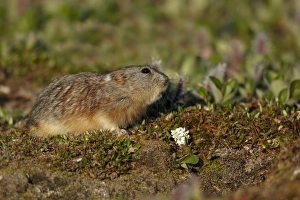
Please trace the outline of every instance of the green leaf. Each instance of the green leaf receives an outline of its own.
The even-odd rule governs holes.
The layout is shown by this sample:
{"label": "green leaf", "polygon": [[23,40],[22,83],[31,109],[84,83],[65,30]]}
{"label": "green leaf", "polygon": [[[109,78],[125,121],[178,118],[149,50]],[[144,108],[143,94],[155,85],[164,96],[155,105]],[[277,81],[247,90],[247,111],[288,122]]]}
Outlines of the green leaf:
{"label": "green leaf", "polygon": [[227,101],[228,100],[232,97],[234,91],[236,90],[237,84],[238,83],[236,79],[232,79],[228,81],[227,81],[224,87],[223,88],[222,94],[223,96],[223,102]]}
{"label": "green leaf", "polygon": [[279,93],[278,98],[279,101],[284,103],[285,102],[287,101],[288,93],[288,88],[286,88],[282,89]]}
{"label": "green leaf", "polygon": [[180,157],[180,161],[183,163],[189,164],[193,164],[193,165],[198,163],[199,162],[199,158],[195,155],[193,154],[189,154],[185,156],[181,158]]}
{"label": "green leaf", "polygon": [[270,85],[271,88],[270,88],[273,93],[274,97],[278,97],[280,92],[280,91],[286,87],[286,83],[281,79],[277,79],[273,81]]}
{"label": "green leaf", "polygon": [[241,86],[239,89],[239,93],[240,93],[242,97],[247,97],[248,95],[247,91],[245,90],[247,89],[242,88]]}
{"label": "green leaf", "polygon": [[217,78],[213,76],[208,77],[210,78],[217,88],[221,91],[222,91],[222,85],[221,81]]}
{"label": "green leaf", "polygon": [[13,118],[10,116],[8,120],[8,125],[11,126],[13,125]]}
{"label": "green leaf", "polygon": [[275,98],[274,94],[271,90],[267,90],[262,93],[264,93],[263,97],[270,101],[274,98]]}
{"label": "green leaf", "polygon": [[295,80],[290,83],[290,87],[289,90],[290,88],[290,93],[289,97],[295,99],[300,98],[300,79],[296,79],[298,80]]}
{"label": "green leaf", "polygon": [[202,98],[206,98],[207,94],[207,92],[205,88],[201,86],[198,91],[199,96]]}
{"label": "green leaf", "polygon": [[256,89],[255,91],[258,97],[258,98],[262,99],[265,95],[264,91],[260,89]]}
{"label": "green leaf", "polygon": [[277,74],[276,73],[272,71],[268,71],[265,75],[265,80],[266,80],[268,84],[270,84],[277,78]]}
{"label": "green leaf", "polygon": [[222,91],[218,89],[215,85],[216,84],[211,83],[211,91],[213,95],[214,99],[215,102],[218,103],[222,102],[223,97],[222,92]]}
{"label": "green leaf", "polygon": [[261,140],[261,143],[264,149],[269,148],[269,145],[267,141],[263,140],[262,142]]}
{"label": "green leaf", "polygon": [[185,169],[188,169],[188,167],[186,163],[182,163],[181,166],[182,167]]}
{"label": "green leaf", "polygon": [[255,86],[254,80],[248,80],[245,84],[245,89],[247,92],[247,94],[252,94]]}

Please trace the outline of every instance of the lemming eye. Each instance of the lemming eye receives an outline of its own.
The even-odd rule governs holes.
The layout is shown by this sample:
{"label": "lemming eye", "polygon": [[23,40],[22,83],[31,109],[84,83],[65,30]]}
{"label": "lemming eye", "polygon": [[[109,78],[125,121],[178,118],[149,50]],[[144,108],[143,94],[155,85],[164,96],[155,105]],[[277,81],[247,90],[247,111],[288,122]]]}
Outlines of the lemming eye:
{"label": "lemming eye", "polygon": [[143,68],[141,71],[141,72],[147,74],[145,73],[150,73],[150,69],[148,68]]}

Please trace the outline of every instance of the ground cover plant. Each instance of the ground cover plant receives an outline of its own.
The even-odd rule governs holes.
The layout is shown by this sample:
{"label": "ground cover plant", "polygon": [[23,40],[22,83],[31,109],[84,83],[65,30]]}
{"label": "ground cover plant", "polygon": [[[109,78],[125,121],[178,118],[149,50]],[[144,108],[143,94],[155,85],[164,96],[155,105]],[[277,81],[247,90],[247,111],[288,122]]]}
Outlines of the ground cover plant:
{"label": "ground cover plant", "polygon": [[[299,140],[300,116],[299,106],[300,90],[300,39],[300,4],[297,0],[243,1],[201,1],[193,0],[186,2],[168,0],[160,1],[72,1],[44,0],[40,1],[6,0],[0,2],[0,126],[0,197],[10,199],[46,198],[55,199],[93,198],[126,199],[156,198],[161,199],[295,199],[299,198],[300,162]],[[172,84],[161,100],[150,107],[147,117],[138,125],[129,129],[129,135],[116,136],[113,132],[91,131],[78,136],[67,135],[48,138],[30,137],[24,128],[26,117],[34,103],[38,92],[54,78],[60,75],[82,71],[92,71],[105,72],[129,65],[150,63],[151,61],[160,64],[162,71],[170,77]]]}

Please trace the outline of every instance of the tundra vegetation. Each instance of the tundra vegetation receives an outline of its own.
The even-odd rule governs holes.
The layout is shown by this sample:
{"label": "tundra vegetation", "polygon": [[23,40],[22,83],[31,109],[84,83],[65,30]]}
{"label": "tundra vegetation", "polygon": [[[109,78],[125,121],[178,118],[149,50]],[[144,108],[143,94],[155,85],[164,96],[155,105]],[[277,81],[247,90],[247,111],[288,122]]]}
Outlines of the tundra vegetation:
{"label": "tundra vegetation", "polygon": [[[252,0],[213,1],[205,0],[175,1],[171,0],[153,1],[40,0],[2,0],[0,4],[0,126],[0,199],[11,199],[45,198],[54,199],[139,199],[143,198],[170,199],[300,199],[300,193],[300,120],[299,102],[300,94],[300,3],[296,0],[270,0],[266,1]],[[45,138],[30,137],[24,128],[27,115],[35,102],[38,92],[54,78],[62,74],[84,71],[107,72],[124,66],[157,62],[161,61],[161,69],[172,79],[172,84],[162,100],[149,107],[148,115],[139,125],[130,128],[127,134],[118,137],[112,132],[91,131],[77,136],[67,135]]]}

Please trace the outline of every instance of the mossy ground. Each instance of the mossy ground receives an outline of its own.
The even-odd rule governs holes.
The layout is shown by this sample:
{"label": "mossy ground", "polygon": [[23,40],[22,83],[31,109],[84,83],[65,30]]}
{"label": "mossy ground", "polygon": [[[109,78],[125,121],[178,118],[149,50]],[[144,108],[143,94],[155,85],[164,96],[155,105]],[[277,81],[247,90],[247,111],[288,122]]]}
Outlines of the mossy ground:
{"label": "mossy ground", "polygon": [[[19,129],[5,125],[6,129],[0,136],[1,148],[0,173],[1,195],[5,198],[26,198],[30,197],[53,198],[94,198],[98,197],[107,198],[141,198],[145,196],[159,194],[169,194],[180,185],[186,183],[190,174],[195,174],[199,182],[200,197],[212,197],[216,195],[221,195],[225,198],[240,198],[244,195],[248,198],[253,199],[257,197],[270,198],[274,191],[269,188],[278,187],[282,193],[282,197],[298,197],[299,171],[299,114],[292,108],[288,109],[273,103],[266,103],[254,100],[251,104],[228,106],[212,106],[197,105],[184,108],[180,107],[175,111],[162,114],[157,119],[145,119],[142,124],[130,129],[128,135],[118,136],[109,132],[91,132],[82,134],[78,136],[67,135],[48,138],[37,138],[29,136],[22,128]],[[180,147],[172,139],[170,131],[177,127],[184,127],[190,131],[191,138],[188,144]],[[180,167],[179,158],[191,153],[195,154],[201,160],[195,165],[190,165],[188,170]],[[24,119],[13,122],[22,127]],[[185,190],[184,195],[194,194],[189,190]],[[165,195],[158,198],[167,198]]]}

